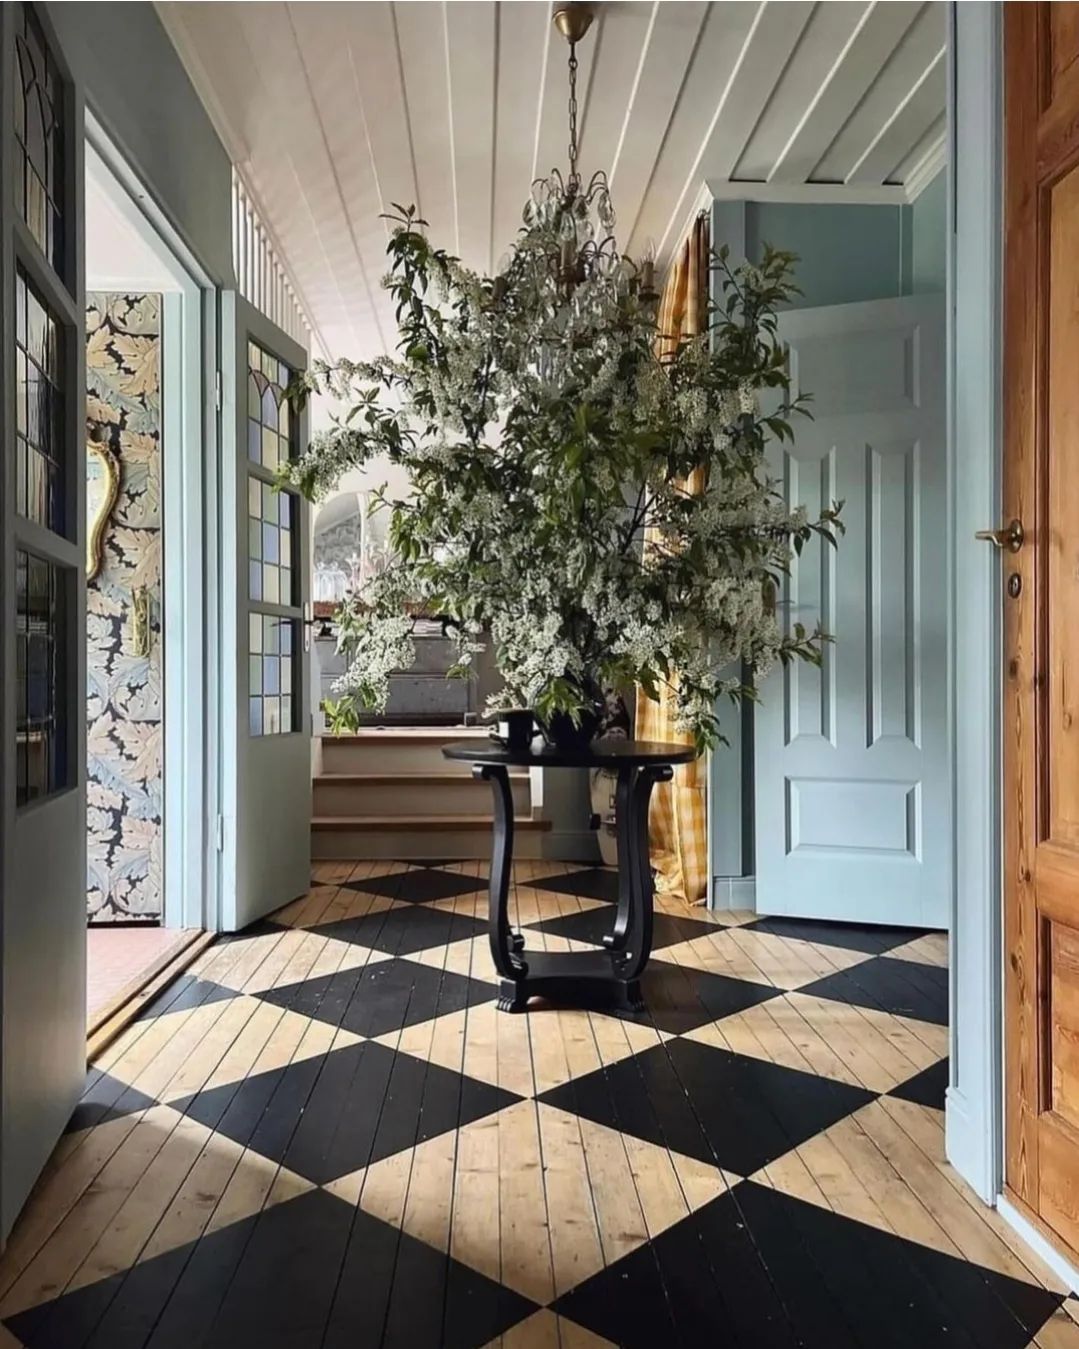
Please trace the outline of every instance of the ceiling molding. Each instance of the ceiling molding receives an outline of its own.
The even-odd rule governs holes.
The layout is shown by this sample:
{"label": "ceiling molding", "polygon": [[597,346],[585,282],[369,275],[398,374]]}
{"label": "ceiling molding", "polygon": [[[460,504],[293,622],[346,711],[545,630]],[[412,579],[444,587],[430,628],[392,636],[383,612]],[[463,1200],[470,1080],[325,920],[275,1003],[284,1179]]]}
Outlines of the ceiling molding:
{"label": "ceiling molding", "polygon": [[908,200],[904,184],[889,184],[856,186],[839,183],[771,183],[728,181],[716,182],[709,180],[707,186],[713,199],[723,201],[746,201],[764,203],[814,204],[876,204],[899,205],[906,204]]}
{"label": "ceiling molding", "polygon": [[908,176],[904,185],[908,202],[913,203],[930,185],[945,167],[947,160],[946,137],[942,134],[940,140],[930,148],[926,155]]}

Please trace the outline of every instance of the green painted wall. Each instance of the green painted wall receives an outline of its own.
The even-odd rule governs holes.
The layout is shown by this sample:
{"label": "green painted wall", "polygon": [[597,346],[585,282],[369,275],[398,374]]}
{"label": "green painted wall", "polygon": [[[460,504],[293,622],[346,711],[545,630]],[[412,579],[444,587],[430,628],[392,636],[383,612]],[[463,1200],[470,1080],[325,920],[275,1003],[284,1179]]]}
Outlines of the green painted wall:
{"label": "green painted wall", "polygon": [[946,239],[947,217],[946,175],[941,171],[909,208],[911,248],[911,289],[913,293],[942,292],[946,289]]}
{"label": "green painted wall", "polygon": [[714,243],[728,243],[733,256],[758,261],[766,243],[797,253],[796,280],[803,293],[791,307],[800,308],[874,300],[912,293],[941,292],[945,289],[945,177],[941,173],[911,206],[760,203],[751,201],[717,202],[713,208]]}

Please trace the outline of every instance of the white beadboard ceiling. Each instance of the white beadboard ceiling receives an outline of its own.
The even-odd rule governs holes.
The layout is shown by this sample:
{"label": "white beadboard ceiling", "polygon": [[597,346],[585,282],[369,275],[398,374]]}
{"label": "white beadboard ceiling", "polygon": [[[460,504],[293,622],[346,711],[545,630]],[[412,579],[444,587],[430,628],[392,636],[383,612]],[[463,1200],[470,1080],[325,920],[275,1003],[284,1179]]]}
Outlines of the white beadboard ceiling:
{"label": "white beadboard ceiling", "polygon": [[[566,160],[567,48],[550,21],[551,5],[531,0],[408,0],[404,3],[158,3],[158,9],[291,274],[320,346],[333,354],[368,355],[393,347],[393,319],[378,283],[385,269],[386,223],[379,218],[392,202],[417,203],[435,238],[477,268],[494,266],[515,234],[531,180]],[[699,3],[695,0],[608,0],[580,47],[581,165],[586,174],[603,167],[610,174],[622,246],[634,254],[652,240],[662,265],[682,235],[704,192],[785,200],[905,201],[917,193],[942,162],[945,133],[945,5],[907,0],[802,0]]]}

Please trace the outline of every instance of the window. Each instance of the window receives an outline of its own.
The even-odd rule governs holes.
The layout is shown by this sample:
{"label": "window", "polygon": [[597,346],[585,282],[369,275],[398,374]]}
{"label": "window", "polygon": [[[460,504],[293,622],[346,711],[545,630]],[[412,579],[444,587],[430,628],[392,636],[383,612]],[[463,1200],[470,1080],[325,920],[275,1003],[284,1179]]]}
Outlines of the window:
{"label": "window", "polygon": [[63,533],[63,495],[60,462],[62,452],[63,414],[60,326],[22,269],[16,270],[16,509],[19,514],[58,533]]}
{"label": "window", "polygon": [[64,162],[63,85],[33,7],[23,3],[16,23],[15,46],[17,81],[15,96],[16,167],[15,178],[16,208],[58,276],[63,274],[63,168]]}
{"label": "window", "polygon": [[252,612],[249,619],[249,727],[251,735],[258,736],[287,733],[296,729],[295,720],[294,677],[296,652],[300,649],[298,620],[274,617]]}
{"label": "window", "polygon": [[249,730],[252,737],[289,733],[297,728],[296,657],[301,645],[299,619],[281,611],[295,609],[297,576],[293,567],[300,504],[294,491],[274,488],[274,471],[295,455],[298,426],[285,396],[292,374],[288,366],[258,344],[248,342],[248,590],[251,609],[249,620]]}
{"label": "window", "polygon": [[60,665],[64,627],[62,574],[59,567],[22,550],[16,552],[16,805],[21,805],[49,794],[67,785],[66,729],[63,702],[64,682]]}

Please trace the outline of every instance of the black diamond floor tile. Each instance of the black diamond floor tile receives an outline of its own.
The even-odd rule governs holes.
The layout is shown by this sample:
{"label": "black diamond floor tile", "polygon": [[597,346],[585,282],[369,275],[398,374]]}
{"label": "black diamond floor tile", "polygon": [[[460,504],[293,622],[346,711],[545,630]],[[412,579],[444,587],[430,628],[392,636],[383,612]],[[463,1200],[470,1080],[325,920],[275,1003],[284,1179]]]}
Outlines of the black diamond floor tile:
{"label": "black diamond floor tile", "polygon": [[410,960],[378,961],[362,967],[266,990],[253,995],[275,1005],[372,1038],[498,997],[496,985]]}
{"label": "black diamond floor tile", "polygon": [[645,1010],[641,1012],[616,1011],[603,1006],[598,1009],[623,1019],[654,1026],[671,1034],[682,1034],[781,995],[783,990],[774,987],[684,967],[657,959],[649,963],[641,979],[641,987]]}
{"label": "black diamond floor tile", "polygon": [[486,881],[439,869],[435,864],[398,873],[346,883],[345,887],[357,892],[373,894],[409,903],[428,903],[484,889]]}
{"label": "black diamond floor tile", "polygon": [[320,1185],[434,1137],[495,1112],[520,1099],[512,1093],[369,1041],[207,1090],[173,1103],[176,1109]]}
{"label": "black diamond floor tile", "polygon": [[5,1323],[28,1349],[190,1349],[254,1349],[372,1349],[391,1344],[426,1349],[477,1349],[531,1314],[536,1305],[396,1229],[322,1191],[313,1191],[116,1275],[40,1305]]}
{"label": "black diamond floor tile", "polygon": [[924,929],[886,927],[877,925],[855,924],[782,917],[763,917],[746,926],[749,930],[861,952],[872,955],[881,955],[927,934]]}
{"label": "black diamond floor tile", "polygon": [[[615,919],[613,908],[602,907],[557,917],[527,926],[537,930],[598,946],[602,946],[604,936],[612,932]],[[678,916],[656,913],[654,918],[653,950],[657,951],[665,947],[691,940],[718,930],[715,924]]]}
{"label": "black diamond floor tile", "polygon": [[949,1081],[949,1059],[945,1058],[891,1090],[888,1095],[896,1097],[943,1111],[945,1107],[945,1096]]}
{"label": "black diamond floor tile", "polygon": [[744,1176],[754,1172],[874,1099],[872,1093],[859,1088],[678,1038],[549,1091],[539,1098],[557,1107]]}
{"label": "black diamond floor tile", "polygon": [[451,942],[475,936],[486,931],[486,924],[465,915],[447,912],[417,903],[355,918],[347,918],[318,927],[319,935],[369,947],[389,954],[404,955],[443,946]]}
{"label": "black diamond floor tile", "polygon": [[948,974],[946,969],[884,956],[875,958],[802,987],[800,993],[879,1010],[940,1025],[948,1024]]}
{"label": "black diamond floor tile", "polygon": [[615,903],[618,897],[618,877],[615,871],[594,867],[557,876],[534,880],[529,883],[532,888],[560,894],[572,895]]}
{"label": "black diamond floor tile", "polygon": [[1061,1302],[1056,1295],[748,1182],[736,1188],[566,1294],[554,1304],[557,1311],[626,1349],[647,1349],[658,1344],[758,1346],[762,1349],[912,1349],[1023,1349]]}
{"label": "black diamond floor tile", "polygon": [[234,998],[240,995],[236,991],[209,980],[204,980],[189,974],[184,974],[166,987],[156,998],[140,1010],[137,1020],[151,1019],[165,1014],[189,1010],[197,1006]]}
{"label": "black diamond floor tile", "polygon": [[100,1070],[92,1069],[88,1072],[86,1088],[64,1131],[73,1132],[90,1127],[143,1110],[157,1103],[154,1099]]}

